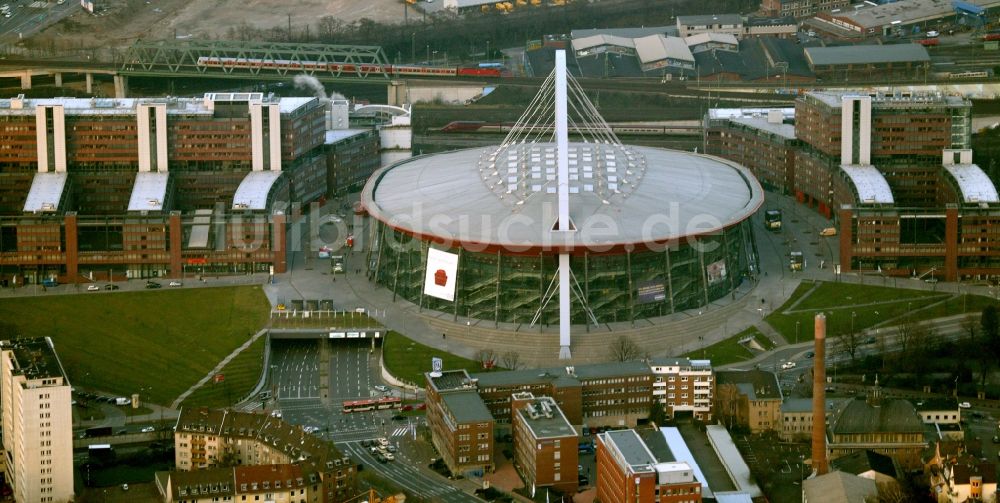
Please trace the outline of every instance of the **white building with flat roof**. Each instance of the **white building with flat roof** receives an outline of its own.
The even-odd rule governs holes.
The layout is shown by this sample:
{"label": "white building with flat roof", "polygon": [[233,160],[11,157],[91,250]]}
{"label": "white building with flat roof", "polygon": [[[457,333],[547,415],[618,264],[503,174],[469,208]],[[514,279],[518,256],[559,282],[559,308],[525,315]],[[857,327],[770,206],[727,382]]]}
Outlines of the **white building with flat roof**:
{"label": "white building with flat roof", "polygon": [[0,404],[2,408],[2,443],[5,454],[5,482],[12,487],[15,502],[20,503],[60,503],[74,501],[74,492],[71,387],[50,338],[32,339],[0,342]]}

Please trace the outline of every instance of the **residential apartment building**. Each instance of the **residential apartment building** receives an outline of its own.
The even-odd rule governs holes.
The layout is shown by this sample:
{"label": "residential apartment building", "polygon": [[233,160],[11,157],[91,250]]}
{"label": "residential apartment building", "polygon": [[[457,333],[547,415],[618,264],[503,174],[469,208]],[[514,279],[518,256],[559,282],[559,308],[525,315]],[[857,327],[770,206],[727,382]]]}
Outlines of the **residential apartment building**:
{"label": "residential apartment building", "polygon": [[12,488],[14,501],[21,503],[66,503],[74,500],[73,448],[71,394],[71,386],[51,340],[47,337],[0,342],[0,402],[2,410],[4,480]]}
{"label": "residential apartment building", "polygon": [[[838,260],[841,271],[876,271],[884,275],[933,277],[950,281],[980,278],[1000,274],[1000,240],[992,230],[1000,219],[1000,196],[990,178],[971,159],[971,103],[955,96],[901,92],[892,94],[823,91],[807,93],[796,101],[794,113],[783,110],[781,126],[776,119],[769,124],[762,124],[763,112],[714,110],[706,116],[706,152],[747,164],[769,189],[794,195],[798,202],[831,219],[831,226],[838,228]],[[794,138],[790,137],[788,127],[794,128]],[[762,153],[756,159],[750,152]]]}
{"label": "residential apartment building", "polygon": [[533,496],[537,491],[550,488],[557,493],[571,495],[576,492],[578,485],[578,472],[579,438],[578,434],[551,397],[537,397],[527,392],[512,394],[512,421],[515,467]]}
{"label": "residential apartment building", "polygon": [[669,455],[658,459],[635,430],[615,430],[596,435],[597,500],[603,503],[667,503],[702,502],[702,485],[696,476],[694,468],[686,461],[677,461]]}
{"label": "residential apartment building", "polygon": [[671,417],[688,413],[695,419],[702,421],[712,421],[712,403],[714,399],[715,382],[710,360],[693,360],[685,358],[652,358],[649,365],[654,375],[653,386],[653,398],[660,401],[666,413]]}
{"label": "residential apartment building", "polygon": [[678,35],[683,38],[703,33],[730,34],[740,39],[744,34],[744,18],[738,14],[708,14],[706,15],[693,15],[677,16],[676,23]]}
{"label": "residential apartment building", "polygon": [[[811,437],[813,429],[812,399],[794,398],[788,398],[780,405],[781,425],[780,435],[783,441],[794,442],[808,441]],[[826,417],[827,423],[840,400],[834,399],[827,399]]]}
{"label": "residential apartment building", "polygon": [[426,384],[426,420],[432,436],[432,442],[443,460],[453,474],[481,474],[493,471],[494,418],[484,404],[476,389],[476,381],[464,370],[425,374]]}
{"label": "residential apartment building", "polygon": [[79,99],[73,98],[27,99],[22,96],[0,101],[0,160],[0,283],[35,284],[51,278],[64,283],[127,278],[180,277],[186,273],[219,273],[284,272],[286,267],[285,227],[298,205],[319,201],[360,183],[378,164],[378,138],[373,132],[350,130],[327,135],[328,104],[316,98],[271,98],[258,93],[209,93],[200,98]]}
{"label": "residential apartment building", "polygon": [[798,18],[810,17],[820,12],[829,11],[836,9],[844,9],[850,6],[850,0],[762,0],[759,11],[763,14],[769,16],[790,16]]}
{"label": "residential apartment building", "polygon": [[728,427],[739,426],[747,429],[754,434],[770,431],[780,431],[782,426],[780,409],[783,399],[781,390],[775,373],[759,370],[727,370],[716,372],[715,417]]}
{"label": "residential apartment building", "polygon": [[961,422],[961,408],[959,408],[957,399],[953,398],[938,398],[922,398],[914,404],[917,412],[920,417],[922,422],[926,424],[937,424],[941,425],[945,424],[956,425]]}
{"label": "residential apartment building", "polygon": [[297,464],[224,467],[190,471],[156,472],[155,482],[165,503],[213,503],[229,501],[261,501],[279,503],[308,503],[324,501],[322,492],[316,490],[315,474]]}
{"label": "residential apartment building", "polygon": [[[330,503],[347,501],[355,496],[356,465],[350,458],[339,452],[334,445],[278,418],[267,415],[200,408],[182,409],[175,427],[175,465],[178,471],[156,478],[162,497],[185,501],[192,496],[222,497],[224,471],[229,470],[232,481],[232,494],[271,494],[271,498],[286,498],[290,502],[315,502]],[[203,471],[214,473],[219,482],[205,481],[199,476],[188,476],[180,472]],[[237,472],[217,466],[236,465],[245,469]],[[216,486],[220,494],[212,494]]]}
{"label": "residential apartment building", "polygon": [[550,396],[555,400],[569,421],[575,426],[634,426],[638,420],[648,417],[653,397],[653,372],[645,362],[615,362],[596,364],[473,374],[480,396],[502,429],[508,429],[511,415],[510,396],[518,391],[528,391],[537,396]]}

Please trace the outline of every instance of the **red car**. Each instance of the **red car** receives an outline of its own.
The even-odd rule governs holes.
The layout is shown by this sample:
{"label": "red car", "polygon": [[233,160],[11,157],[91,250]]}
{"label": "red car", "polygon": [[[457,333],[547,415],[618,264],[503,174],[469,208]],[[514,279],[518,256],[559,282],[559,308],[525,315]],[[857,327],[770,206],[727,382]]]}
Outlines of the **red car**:
{"label": "red car", "polygon": [[413,410],[413,406],[411,405],[405,405],[400,409],[403,411],[409,411]]}
{"label": "red car", "polygon": [[416,406],[416,410],[425,410],[426,408],[426,404],[424,403],[422,403]]}

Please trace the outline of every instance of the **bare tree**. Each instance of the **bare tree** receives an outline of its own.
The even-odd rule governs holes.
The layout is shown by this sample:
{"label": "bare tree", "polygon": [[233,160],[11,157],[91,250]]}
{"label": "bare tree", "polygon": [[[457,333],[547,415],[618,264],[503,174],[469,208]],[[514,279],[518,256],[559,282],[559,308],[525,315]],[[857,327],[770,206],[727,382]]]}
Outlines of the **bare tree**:
{"label": "bare tree", "polygon": [[901,352],[905,354],[909,348],[915,326],[915,323],[908,318],[897,326],[897,344]]}
{"label": "bare tree", "polygon": [[935,354],[939,341],[936,328],[928,323],[919,323],[913,325],[908,331],[908,348],[901,353],[901,360],[904,364],[914,375],[918,385],[922,385],[922,380],[929,367],[930,360]]}
{"label": "bare tree", "polygon": [[980,324],[976,315],[969,313],[961,322],[961,326],[963,330],[969,337],[969,346],[972,346],[980,330]]}
{"label": "bare tree", "polygon": [[623,362],[637,360],[642,358],[644,354],[640,347],[633,340],[626,336],[622,335],[617,338],[611,345],[610,349],[615,361]]}
{"label": "bare tree", "polygon": [[852,361],[854,361],[857,352],[861,344],[861,340],[857,332],[848,330],[848,331],[843,332],[836,336],[836,343],[840,350],[849,354]]}
{"label": "bare tree", "polygon": [[511,350],[506,352],[501,355],[501,362],[504,367],[511,370],[517,370],[520,366],[520,354],[516,351]]}
{"label": "bare tree", "polygon": [[477,358],[483,368],[491,368],[495,365],[496,361],[496,352],[492,349],[481,349],[478,354]]}

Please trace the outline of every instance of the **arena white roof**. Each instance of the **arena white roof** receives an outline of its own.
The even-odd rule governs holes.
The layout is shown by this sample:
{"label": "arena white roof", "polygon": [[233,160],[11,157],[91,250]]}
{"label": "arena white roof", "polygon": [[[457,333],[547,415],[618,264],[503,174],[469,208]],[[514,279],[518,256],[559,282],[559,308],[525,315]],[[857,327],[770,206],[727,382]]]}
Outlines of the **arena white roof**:
{"label": "arena white roof", "polygon": [[689,36],[683,39],[686,45],[690,47],[711,42],[728,44],[731,45],[738,45],[739,43],[737,39],[734,35],[725,33],[712,33],[701,33]]}
{"label": "arena white roof", "polygon": [[488,160],[497,147],[470,149],[412,158],[380,170],[369,180],[362,197],[365,207],[374,217],[406,232],[468,243],[485,243],[515,249],[526,247],[597,247],[628,243],[649,243],[706,233],[711,229],[730,226],[751,216],[763,202],[763,191],[750,172],[732,161],[687,152],[634,146],[611,152],[592,144],[572,143],[569,152],[570,214],[577,231],[556,237],[551,233],[556,201],[554,143],[527,144],[526,155]]}
{"label": "arena white roof", "polygon": [[978,165],[972,164],[956,164],[943,166],[952,176],[959,188],[963,202],[968,203],[996,203],[1000,202],[1000,197],[994,184]]}
{"label": "arena white roof", "polygon": [[267,200],[268,195],[275,183],[281,175],[281,171],[269,171],[252,171],[247,174],[241,182],[233,197],[233,209],[266,210]]}
{"label": "arena white roof", "polygon": [[872,166],[868,165],[864,166],[858,165],[842,165],[841,168],[848,176],[854,185],[858,196],[859,202],[866,204],[893,204],[894,200],[892,192],[890,187],[886,180],[879,170]]}
{"label": "arena white roof", "polygon": [[607,45],[630,48],[635,48],[635,43],[633,39],[614,35],[598,34],[572,40],[573,49],[578,52],[587,50],[593,48]]}
{"label": "arena white roof", "polygon": [[34,175],[30,189],[24,205],[24,212],[55,212],[59,210],[59,205],[67,180],[67,172],[39,172]]}
{"label": "arena white roof", "polygon": [[637,56],[643,64],[662,60],[667,58],[693,62],[694,58],[688,46],[683,39],[676,37],[665,37],[661,35],[652,35],[634,40]]}
{"label": "arena white roof", "polygon": [[128,211],[162,211],[166,195],[169,173],[165,172],[139,172],[135,179],[128,207]]}

